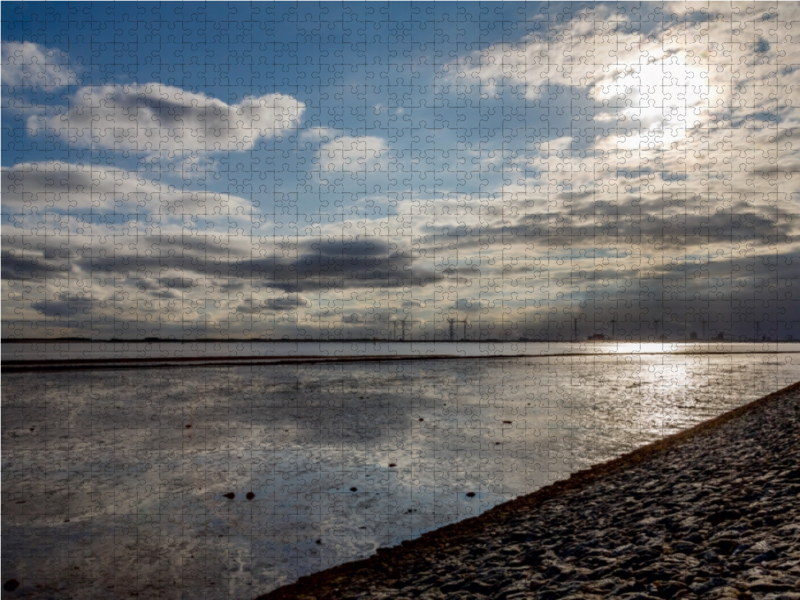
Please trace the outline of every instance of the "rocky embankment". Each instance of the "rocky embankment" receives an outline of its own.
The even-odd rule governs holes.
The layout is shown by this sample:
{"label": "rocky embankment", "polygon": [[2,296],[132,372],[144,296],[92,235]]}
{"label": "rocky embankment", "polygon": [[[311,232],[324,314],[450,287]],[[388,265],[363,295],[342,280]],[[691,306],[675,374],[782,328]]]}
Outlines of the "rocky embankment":
{"label": "rocky embankment", "polygon": [[479,517],[451,525],[394,548],[380,551],[369,559],[344,565],[299,580],[259,599],[310,598],[560,598],[800,598],[800,382],[718,418],[496,508]]}

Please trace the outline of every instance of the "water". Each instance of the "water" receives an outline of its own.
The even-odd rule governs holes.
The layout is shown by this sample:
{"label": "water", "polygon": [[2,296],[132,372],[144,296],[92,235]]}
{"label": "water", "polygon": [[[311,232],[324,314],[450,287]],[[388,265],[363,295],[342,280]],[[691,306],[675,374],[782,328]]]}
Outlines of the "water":
{"label": "water", "polygon": [[23,584],[15,593],[33,598],[61,597],[218,598],[256,596],[311,572],[362,557],[448,523],[476,515],[498,503],[535,490],[567,475],[719,414],[800,379],[797,354],[753,353],[735,354],[604,354],[523,358],[406,361],[64,372],[4,375],[2,390],[2,564],[4,579],[15,577]]}
{"label": "water", "polygon": [[800,343],[782,342],[756,342],[746,343],[711,341],[667,342],[584,341],[579,343],[559,342],[455,342],[187,342],[73,342],[42,342],[5,343],[0,346],[3,361],[15,360],[120,359],[155,359],[228,356],[233,357],[263,357],[267,358],[302,357],[409,356],[422,357],[436,355],[473,356],[588,354],[706,353],[766,353],[771,352],[800,353]]}

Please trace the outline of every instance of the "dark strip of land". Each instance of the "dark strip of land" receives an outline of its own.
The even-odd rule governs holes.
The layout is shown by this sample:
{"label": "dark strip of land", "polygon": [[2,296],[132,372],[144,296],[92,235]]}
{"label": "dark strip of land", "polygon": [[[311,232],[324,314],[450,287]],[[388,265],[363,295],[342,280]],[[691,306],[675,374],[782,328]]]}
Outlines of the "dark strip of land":
{"label": "dark strip of land", "polygon": [[390,549],[382,549],[366,560],[349,563],[304,578],[265,595],[258,600],[354,598],[564,598],[800,598],[800,382],[704,423],[495,508],[478,517],[450,525]]}
{"label": "dark strip of land", "polygon": [[50,371],[129,369],[153,369],[157,368],[229,366],[283,365],[366,362],[441,360],[468,359],[501,359],[522,358],[526,355],[463,356],[457,355],[384,355],[380,356],[349,356],[331,357],[309,356],[283,357],[253,356],[146,358],[70,359],[19,361],[4,361],[3,370],[8,373]]}

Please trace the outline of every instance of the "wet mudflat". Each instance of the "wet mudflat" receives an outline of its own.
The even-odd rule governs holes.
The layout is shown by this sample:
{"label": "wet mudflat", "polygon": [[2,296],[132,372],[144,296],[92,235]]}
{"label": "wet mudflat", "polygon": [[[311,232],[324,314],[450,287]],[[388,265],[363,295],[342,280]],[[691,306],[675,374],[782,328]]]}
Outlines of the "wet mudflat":
{"label": "wet mudflat", "polygon": [[460,597],[510,599],[537,598],[701,598],[792,599],[800,596],[800,390],[799,384],[687,431],[581,473],[570,479],[500,506],[478,518],[447,527],[362,561],[305,578],[258,600],[276,600],[293,597],[380,599]]}
{"label": "wet mudflat", "polygon": [[5,375],[2,388],[3,577],[19,581],[11,596],[208,598],[257,596],[313,572],[366,556],[447,524],[480,514],[489,508],[771,392],[800,377],[789,357],[759,354],[735,356],[601,356],[518,359],[367,363],[54,373]]}

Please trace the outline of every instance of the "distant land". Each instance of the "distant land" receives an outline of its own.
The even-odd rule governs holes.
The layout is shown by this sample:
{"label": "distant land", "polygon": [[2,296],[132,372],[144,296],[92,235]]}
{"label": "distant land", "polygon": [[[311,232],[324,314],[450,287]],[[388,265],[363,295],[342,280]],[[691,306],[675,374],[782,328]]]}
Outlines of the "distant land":
{"label": "distant land", "polygon": [[435,340],[417,339],[395,340],[371,338],[343,338],[339,339],[305,338],[209,338],[177,339],[153,337],[147,337],[139,339],[127,338],[101,338],[95,339],[78,336],[35,338],[2,338],[2,343],[111,343],[133,343],[137,344],[150,343],[281,343],[398,343],[455,343],[459,344],[516,343],[576,343],[599,342],[642,343],[685,343],[708,342],[743,343],[795,343],[792,338],[782,340],[770,339],[748,339],[716,338],[672,339],[666,338],[659,340],[614,339],[608,338],[598,339],[585,338],[577,340],[551,339],[504,339],[494,338],[477,340],[473,339],[451,341],[442,339]]}

